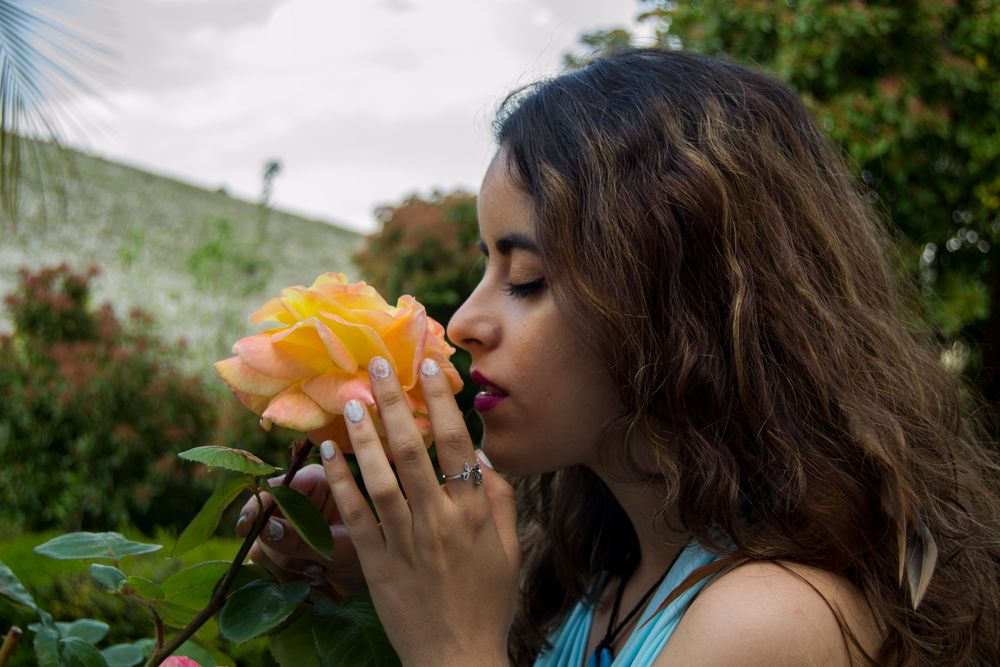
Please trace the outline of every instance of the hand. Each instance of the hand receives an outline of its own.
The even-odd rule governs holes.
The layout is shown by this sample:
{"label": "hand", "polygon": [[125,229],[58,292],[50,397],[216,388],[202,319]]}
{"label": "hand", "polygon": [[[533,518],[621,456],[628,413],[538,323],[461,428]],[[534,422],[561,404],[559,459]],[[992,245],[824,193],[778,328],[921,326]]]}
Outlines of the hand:
{"label": "hand", "polygon": [[[389,365],[377,358],[371,363],[373,392],[400,483],[396,479],[370,415],[361,402],[349,402],[346,408],[349,435],[365,485],[381,520],[380,524],[357,486],[345,459],[329,440],[321,446],[326,474],[334,499],[355,546],[374,604],[389,638],[405,665],[507,664],[507,640],[516,605],[520,553],[516,530],[516,506],[512,487],[495,472],[483,465],[483,486],[459,479],[440,484],[395,374],[380,377]],[[441,468],[448,473],[462,471],[464,463],[477,464],[476,454],[449,384],[434,361],[423,362],[419,383],[427,404]]]}
{"label": "hand", "polygon": [[[323,588],[336,599],[365,592],[367,588],[353,544],[340,518],[322,467],[314,464],[301,469],[292,480],[291,486],[310,498],[327,520],[334,542],[333,556],[329,558],[314,551],[281,516],[280,509],[276,511],[249,552],[250,561],[268,570],[280,580],[305,579],[315,586]],[[258,511],[257,499],[252,498],[243,506],[235,533],[241,537],[245,537],[256,519]],[[280,476],[269,480],[272,486],[283,480]],[[270,494],[262,493],[262,499],[266,507]]]}

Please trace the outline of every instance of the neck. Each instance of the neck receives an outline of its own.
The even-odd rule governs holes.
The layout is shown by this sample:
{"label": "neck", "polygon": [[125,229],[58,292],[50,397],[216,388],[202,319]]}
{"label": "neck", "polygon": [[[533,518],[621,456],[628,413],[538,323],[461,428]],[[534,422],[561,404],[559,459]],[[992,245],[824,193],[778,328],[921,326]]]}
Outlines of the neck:
{"label": "neck", "polygon": [[638,565],[631,578],[637,584],[655,581],[689,543],[691,533],[677,529],[680,525],[676,504],[667,508],[665,513],[658,513],[668,490],[661,484],[623,482],[606,471],[594,468],[595,473],[603,480],[627,515],[638,539],[640,554]]}

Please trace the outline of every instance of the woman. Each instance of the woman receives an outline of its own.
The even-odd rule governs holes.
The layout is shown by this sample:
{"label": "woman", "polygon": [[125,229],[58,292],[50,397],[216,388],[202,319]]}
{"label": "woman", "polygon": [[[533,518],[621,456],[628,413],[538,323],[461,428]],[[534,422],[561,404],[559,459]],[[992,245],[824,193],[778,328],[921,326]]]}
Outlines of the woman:
{"label": "woman", "polygon": [[440,487],[387,363],[371,364],[377,402],[402,486],[397,485],[364,405],[346,405],[352,444],[381,523],[371,513],[334,443],[323,443],[323,466],[306,469],[295,482],[324,506],[344,547],[332,564],[310,554],[279,519],[253,553],[254,561],[326,580],[344,594],[367,584],[394,646],[406,664],[585,664],[728,665],[997,664],[999,555],[995,466],[978,440],[955,381],[941,368],[929,343],[908,324],[886,257],[891,243],[838,155],[793,92],[768,77],[712,58],[678,52],[633,49],[518,92],[503,103],[497,124],[498,152],[487,172],[478,200],[485,269],[481,284],[449,323],[448,338],[471,353],[484,428],[483,459],[516,478],[519,518],[511,486],[487,466],[482,487],[465,470],[476,461],[459,409],[431,362],[420,382],[429,402],[441,469],[451,475]]}

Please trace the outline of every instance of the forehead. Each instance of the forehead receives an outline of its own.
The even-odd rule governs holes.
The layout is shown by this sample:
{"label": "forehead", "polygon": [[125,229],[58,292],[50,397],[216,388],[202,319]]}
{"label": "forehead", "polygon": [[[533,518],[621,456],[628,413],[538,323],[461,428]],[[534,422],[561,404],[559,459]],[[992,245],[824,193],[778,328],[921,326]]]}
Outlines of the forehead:
{"label": "forehead", "polygon": [[478,199],[478,216],[481,236],[485,240],[514,232],[523,235],[533,235],[534,229],[531,200],[528,194],[517,185],[511,174],[505,152],[501,149],[495,156],[488,168],[483,180]]}

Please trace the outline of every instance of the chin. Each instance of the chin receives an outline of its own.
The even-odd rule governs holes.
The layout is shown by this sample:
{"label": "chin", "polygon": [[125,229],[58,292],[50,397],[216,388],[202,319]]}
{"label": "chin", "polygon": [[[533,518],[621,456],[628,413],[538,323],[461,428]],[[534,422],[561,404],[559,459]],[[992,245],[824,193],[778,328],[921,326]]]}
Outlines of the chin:
{"label": "chin", "polygon": [[560,466],[546,465],[545,461],[539,460],[537,453],[545,449],[525,447],[525,442],[518,443],[518,447],[505,446],[503,441],[495,437],[491,438],[485,433],[481,442],[481,448],[493,465],[495,470],[507,475],[520,476],[536,475],[551,472],[558,470]]}

